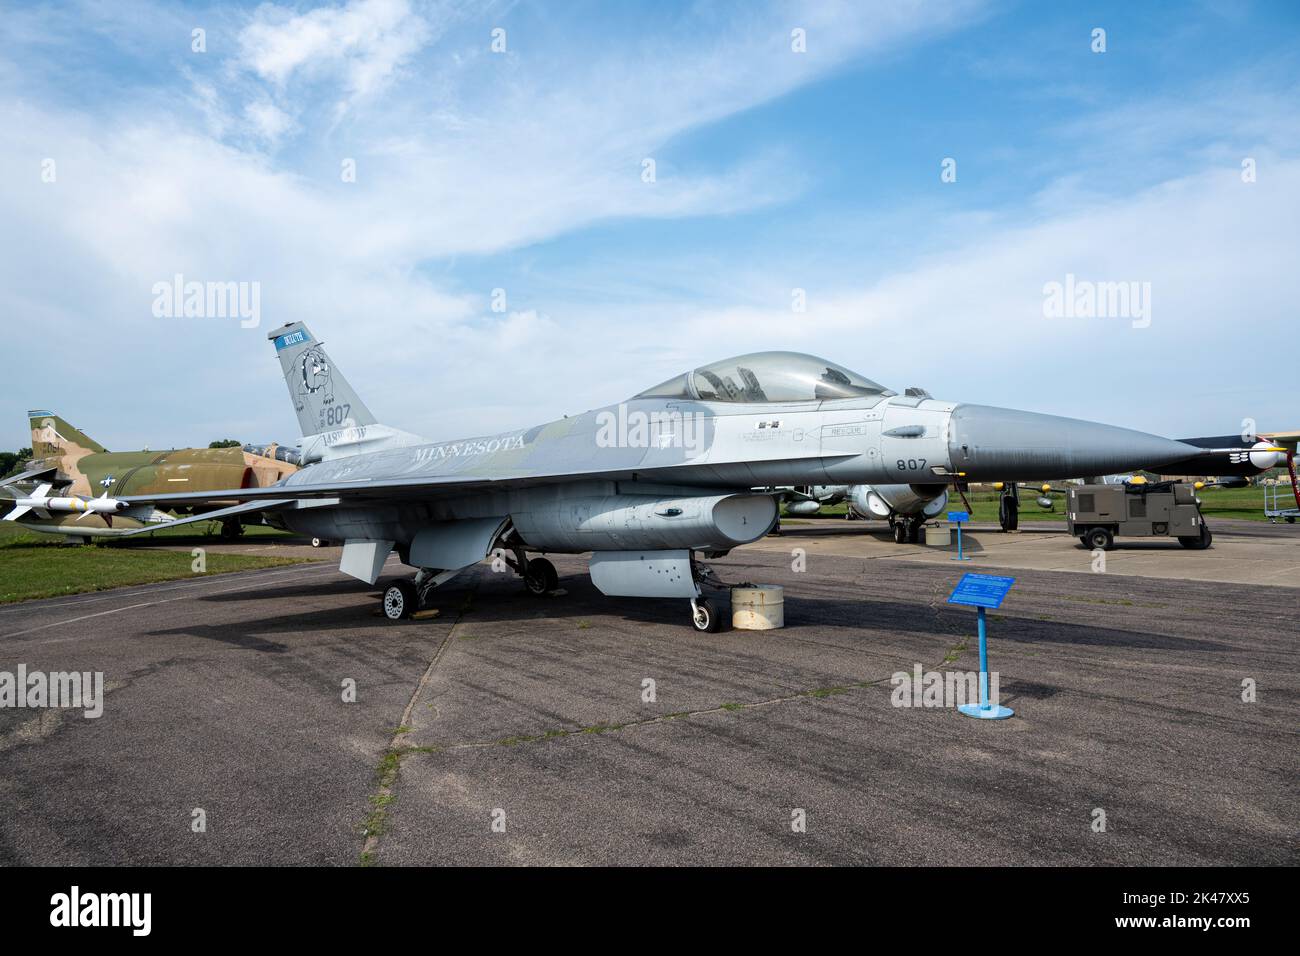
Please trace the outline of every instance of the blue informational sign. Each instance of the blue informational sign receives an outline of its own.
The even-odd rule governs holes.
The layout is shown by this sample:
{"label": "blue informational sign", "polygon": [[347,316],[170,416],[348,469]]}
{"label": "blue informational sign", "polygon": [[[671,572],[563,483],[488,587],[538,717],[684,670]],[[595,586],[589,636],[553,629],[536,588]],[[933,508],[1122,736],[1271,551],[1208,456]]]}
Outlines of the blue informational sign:
{"label": "blue informational sign", "polygon": [[998,608],[1015,582],[1015,578],[974,573],[966,573],[954,589],[947,603],[994,609]]}
{"label": "blue informational sign", "polygon": [[962,511],[950,511],[947,515],[949,521],[960,523],[968,521],[970,516],[968,512]]}

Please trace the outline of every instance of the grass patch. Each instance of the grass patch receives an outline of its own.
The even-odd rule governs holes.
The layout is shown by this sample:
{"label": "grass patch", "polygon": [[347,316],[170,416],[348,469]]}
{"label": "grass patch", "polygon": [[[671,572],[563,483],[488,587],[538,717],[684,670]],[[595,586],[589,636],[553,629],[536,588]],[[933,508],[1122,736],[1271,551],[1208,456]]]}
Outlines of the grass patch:
{"label": "grass patch", "polygon": [[832,687],[817,689],[806,692],[806,696],[808,696],[819,699],[846,693],[848,688],[844,687]]}
{"label": "grass patch", "polygon": [[965,639],[951,648],[940,663],[940,666],[942,666],[956,662],[960,657],[968,648],[968,644]]}
{"label": "grass patch", "polygon": [[[394,799],[392,788],[396,782],[402,759],[414,753],[428,753],[435,752],[437,748],[426,746],[391,747],[384,752],[375,774],[377,789],[369,798],[371,809],[363,823],[363,835],[367,838],[380,836],[385,832],[387,821],[388,809]],[[372,865],[375,861],[372,853],[362,852],[360,863],[364,866]]]}
{"label": "grass patch", "polygon": [[129,586],[304,563],[308,559],[207,552],[205,573],[197,575],[192,569],[193,558],[190,551],[126,546],[124,542],[96,544],[64,545],[59,538],[0,522],[0,604]]}

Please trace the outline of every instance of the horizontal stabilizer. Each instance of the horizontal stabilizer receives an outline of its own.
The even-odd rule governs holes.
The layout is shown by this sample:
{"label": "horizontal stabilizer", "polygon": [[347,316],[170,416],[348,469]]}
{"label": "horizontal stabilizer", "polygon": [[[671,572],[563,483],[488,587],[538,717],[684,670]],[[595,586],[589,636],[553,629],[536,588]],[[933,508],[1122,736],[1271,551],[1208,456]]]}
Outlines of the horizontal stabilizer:
{"label": "horizontal stabilizer", "polygon": [[19,474],[13,475],[0,481],[0,486],[5,486],[32,479],[53,477],[56,473],[57,469],[54,467],[43,467],[26,471]]}

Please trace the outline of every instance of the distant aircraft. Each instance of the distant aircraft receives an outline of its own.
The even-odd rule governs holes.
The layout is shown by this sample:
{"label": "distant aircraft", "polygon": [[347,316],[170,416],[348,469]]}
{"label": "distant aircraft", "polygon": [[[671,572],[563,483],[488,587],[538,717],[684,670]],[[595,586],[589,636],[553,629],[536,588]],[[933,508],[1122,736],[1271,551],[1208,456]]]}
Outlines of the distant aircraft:
{"label": "distant aircraft", "polygon": [[128,503],[167,507],[203,507],[234,498],[242,503],[209,513],[207,519],[269,511],[293,531],[344,542],[340,571],[375,584],[391,551],[418,572],[383,589],[382,608],[391,620],[409,617],[435,588],[497,549],[534,594],[554,590],[558,577],[551,561],[527,553],[591,553],[588,570],[597,588],[607,595],[689,598],[691,623],[699,631],[717,630],[720,617],[701,589],[721,584],[702,562],[766,535],[777,519],[777,495],[752,488],[828,484],[902,485],[941,490],[955,478],[1023,480],[1115,472],[1196,457],[1202,450],[1171,439],[1096,423],[897,393],[831,361],[795,352],[760,352],[703,365],[611,406],[529,428],[488,436],[429,443],[379,424],[303,324],[295,323],[270,333],[304,433],[302,447],[320,460],[271,487],[128,497]]}
{"label": "distant aircraft", "polygon": [[845,502],[847,519],[886,520],[896,543],[919,542],[921,528],[925,522],[943,514],[949,503],[949,485],[896,484],[856,484],[803,486],[785,490],[785,511],[794,516],[817,514],[821,507]]}
{"label": "distant aircraft", "polygon": [[[15,521],[32,530],[78,537],[111,536],[172,520],[172,516],[153,508],[129,505],[121,499],[128,495],[146,495],[182,491],[206,492],[224,488],[264,487],[276,483],[297,470],[297,452],[275,445],[204,449],[192,448],[161,451],[111,452],[54,413],[46,410],[29,411],[33,457],[18,473],[0,482],[0,507],[9,506],[4,520]],[[242,530],[236,517],[223,523],[222,536],[233,537]]]}

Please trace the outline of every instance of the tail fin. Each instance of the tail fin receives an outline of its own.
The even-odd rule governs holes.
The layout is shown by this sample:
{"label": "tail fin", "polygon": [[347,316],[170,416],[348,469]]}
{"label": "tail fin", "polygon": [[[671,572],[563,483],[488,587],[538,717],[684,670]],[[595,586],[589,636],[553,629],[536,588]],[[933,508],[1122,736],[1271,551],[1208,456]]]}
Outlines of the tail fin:
{"label": "tail fin", "polygon": [[67,458],[74,461],[88,453],[104,453],[106,449],[58,416],[47,410],[30,410],[28,414],[31,433],[33,455],[34,459],[53,458]]}
{"label": "tail fin", "polygon": [[269,333],[268,338],[273,341],[298,419],[302,436],[309,437],[357,426],[374,425],[377,421],[325,353],[322,343],[318,342],[303,323],[295,322]]}

